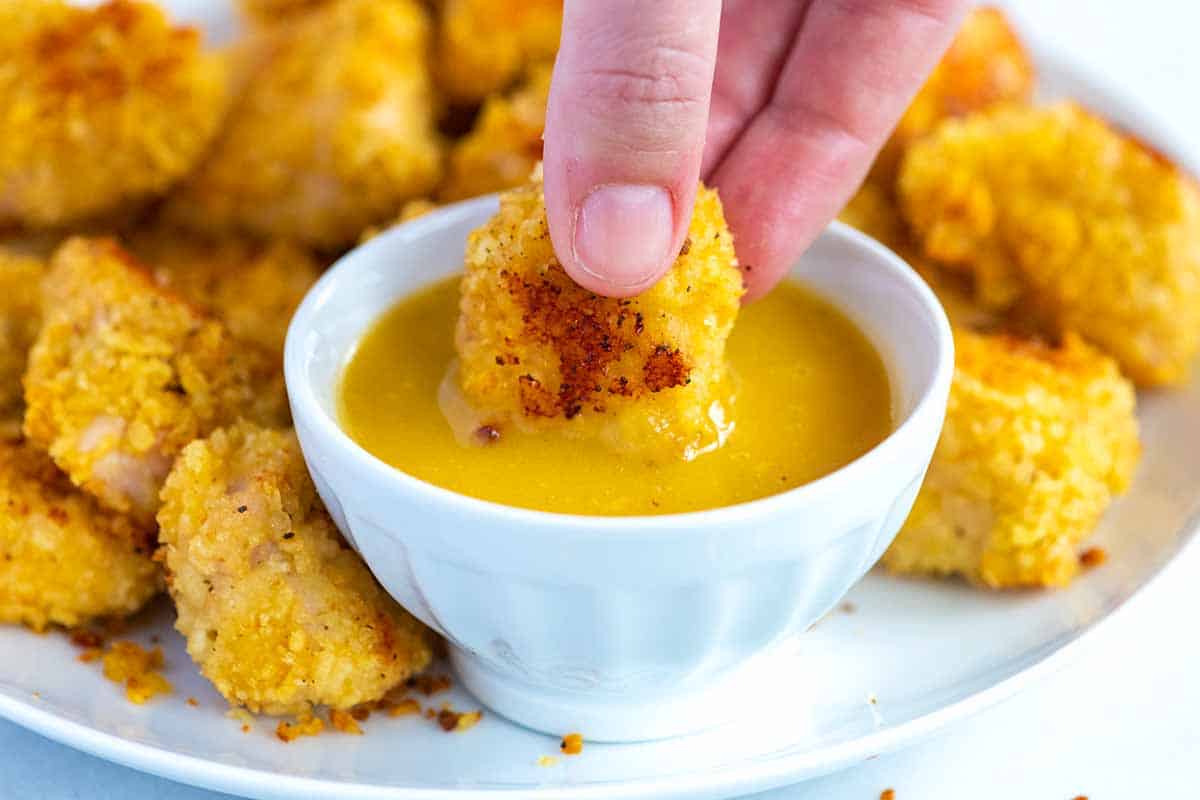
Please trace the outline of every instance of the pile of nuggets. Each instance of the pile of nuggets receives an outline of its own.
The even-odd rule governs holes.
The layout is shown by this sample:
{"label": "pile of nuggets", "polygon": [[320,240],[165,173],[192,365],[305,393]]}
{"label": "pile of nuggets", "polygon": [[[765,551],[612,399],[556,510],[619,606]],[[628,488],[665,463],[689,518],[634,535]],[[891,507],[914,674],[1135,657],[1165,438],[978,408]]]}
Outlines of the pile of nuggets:
{"label": "pile of nuggets", "polygon": [[[0,298],[0,620],[44,629],[133,614],[166,589],[191,656],[229,702],[254,712],[304,715],[317,705],[342,710],[377,701],[430,663],[434,636],[388,597],[341,538],[317,496],[291,429],[280,363],[290,313],[326,264],[372,230],[458,199],[509,188],[498,217],[472,237],[458,337],[463,389],[519,424],[537,427],[575,419],[620,442],[646,406],[676,419],[719,402],[723,348],[742,293],[731,242],[716,195],[702,188],[687,245],[669,278],[647,295],[627,302],[594,297],[570,284],[549,249],[537,164],[562,10],[559,0],[242,0],[246,32],[226,50],[207,49],[195,30],[175,25],[151,2],[115,0],[85,10],[60,0],[23,0],[0,9]],[[975,10],[842,216],[905,256],[943,300],[955,324],[958,360],[946,427],[912,517],[883,561],[897,573],[954,574],[993,587],[1064,585],[1079,570],[1077,547],[1129,481],[1139,454],[1134,388],[1178,384],[1200,345],[1200,193],[1169,161],[1077,105],[1033,106],[1034,67],[1002,13]],[[676,429],[681,451],[707,446],[711,414]],[[604,385],[575,368],[608,357]],[[567,336],[586,317],[593,339]]]}
{"label": "pile of nuggets", "polygon": [[[243,0],[244,33],[226,49],[207,48],[198,31],[173,23],[154,2],[113,0],[86,9],[60,0],[23,0],[0,7],[0,118],[7,131],[0,150],[0,621],[71,628],[134,614],[166,589],[192,659],[228,702],[256,713],[308,715],[317,706],[343,711],[377,702],[428,666],[436,643],[432,633],[390,599],[340,536],[317,496],[292,431],[282,375],[283,338],[296,305],[326,265],[374,228],[442,202],[494,190],[526,178],[540,158],[540,133],[561,15],[561,3],[392,0]],[[467,114],[476,127],[452,135],[448,121]]]}

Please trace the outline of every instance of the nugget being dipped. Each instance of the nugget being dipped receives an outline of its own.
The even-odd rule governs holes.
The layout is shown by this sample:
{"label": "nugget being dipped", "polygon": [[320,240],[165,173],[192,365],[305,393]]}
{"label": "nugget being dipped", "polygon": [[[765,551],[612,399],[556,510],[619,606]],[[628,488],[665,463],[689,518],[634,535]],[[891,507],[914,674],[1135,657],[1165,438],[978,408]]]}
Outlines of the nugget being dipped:
{"label": "nugget being dipped", "polygon": [[616,449],[685,460],[718,445],[729,428],[730,416],[725,345],[737,314],[744,286],[717,194],[701,186],[684,249],[665,278],[641,296],[624,300],[598,296],[576,285],[556,260],[548,232],[540,174],[531,183],[502,195],[500,213],[469,237],[456,342],[459,359],[459,386],[482,423],[502,431],[510,425],[525,431],[556,430],[573,437],[599,437]]}
{"label": "nugget being dipped", "polygon": [[553,60],[558,49],[562,20],[562,0],[443,0],[439,22],[436,61],[436,75],[439,85],[452,102],[466,104],[479,102],[492,93],[506,89],[529,65]]}
{"label": "nugget being dipped", "polygon": [[45,454],[23,442],[8,440],[0,442],[0,622],[23,623],[39,630],[50,624],[76,626],[98,617],[125,616],[137,611],[162,588],[161,570],[151,558],[153,532],[122,515],[102,509],[94,500],[74,487]]}
{"label": "nugget being dipped", "polygon": [[542,157],[542,142],[552,69],[552,64],[544,63],[532,68],[519,86],[507,94],[490,96],[486,101],[472,130],[467,136],[455,143],[450,152],[446,180],[437,192],[442,202],[452,202],[514,187],[524,183]]}
{"label": "nugget being dipped", "polygon": [[1135,381],[1146,386],[1183,381],[1200,344],[1200,191],[1194,181],[1161,156],[1076,105],[1067,103],[1045,108],[1008,108],[946,123],[935,134],[913,145],[903,163],[899,185],[902,207],[926,256],[973,276],[979,299],[993,309],[1008,310],[1035,322],[1051,335],[1074,330],[1112,356]]}
{"label": "nugget being dipped", "polygon": [[160,227],[135,232],[129,239],[130,249],[151,271],[157,283],[218,318],[236,340],[256,345],[280,364],[288,325],[298,304],[320,274],[320,263],[307,249],[286,240],[261,241],[238,235],[205,237]]}
{"label": "nugget being dipped", "polygon": [[89,9],[58,0],[16,0],[0,4],[0,127],[6,132],[0,140],[0,220],[35,226],[61,225],[161,193],[191,170],[216,133],[227,104],[227,69],[220,57],[203,52],[197,30],[172,26],[155,3],[114,0]]}
{"label": "nugget being dipped", "polygon": [[163,506],[158,517],[170,592],[178,610],[177,628],[187,637],[188,652],[206,676],[232,704],[271,714],[301,713],[318,704],[343,709],[378,698],[431,661],[432,634],[383,592],[359,557],[343,542],[318,497],[293,434],[240,423],[186,447],[163,489]]}
{"label": "nugget being dipped", "polygon": [[1113,360],[1071,335],[1058,348],[1002,335],[984,336],[956,331],[956,367],[945,424],[935,455],[910,517],[882,561],[890,570],[904,573],[955,574],[990,587],[1065,586],[1078,571],[1077,545],[1092,532],[1110,501],[1128,487],[1139,453],[1134,391]]}
{"label": "nugget being dipped", "polygon": [[329,249],[354,243],[364,229],[391,218],[406,200],[430,194],[441,176],[441,145],[434,127],[433,100],[427,61],[429,26],[425,10],[414,0],[344,0],[251,32],[246,47],[250,80],[230,112],[229,122],[203,163],[169,204],[168,217],[205,233],[238,229],[265,237],[282,237]]}
{"label": "nugget being dipped", "polygon": [[263,392],[263,374],[278,371],[258,350],[236,342],[222,325],[156,285],[151,275],[110,239],[70,239],[56,254],[43,285],[44,322],[31,352],[24,382],[27,407],[23,430],[35,444],[47,450],[74,483],[95,496],[106,507],[150,523],[158,507],[158,492],[175,455],[190,441],[243,416],[273,421],[286,414],[286,397]]}

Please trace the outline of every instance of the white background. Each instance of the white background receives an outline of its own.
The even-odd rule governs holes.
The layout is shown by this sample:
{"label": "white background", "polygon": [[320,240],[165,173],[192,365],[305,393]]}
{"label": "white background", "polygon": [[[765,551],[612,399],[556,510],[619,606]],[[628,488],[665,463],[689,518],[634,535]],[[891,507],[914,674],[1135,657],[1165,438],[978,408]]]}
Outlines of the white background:
{"label": "white background", "polygon": [[[754,800],[875,800],[884,788],[895,788],[897,800],[1069,800],[1083,794],[1094,800],[1200,798],[1200,625],[1194,611],[1200,608],[1200,546],[1194,546],[1167,574],[1094,633],[1071,665],[1005,704],[952,727],[920,745],[829,777],[758,796]],[[1124,93],[1136,95],[1157,121],[1189,146],[1188,161],[1200,165],[1200,49],[1200,6],[1188,0],[1011,0],[1010,5],[1022,29]],[[81,755],[0,720],[0,797],[39,800],[45,798],[214,800],[224,796],[180,786]]]}

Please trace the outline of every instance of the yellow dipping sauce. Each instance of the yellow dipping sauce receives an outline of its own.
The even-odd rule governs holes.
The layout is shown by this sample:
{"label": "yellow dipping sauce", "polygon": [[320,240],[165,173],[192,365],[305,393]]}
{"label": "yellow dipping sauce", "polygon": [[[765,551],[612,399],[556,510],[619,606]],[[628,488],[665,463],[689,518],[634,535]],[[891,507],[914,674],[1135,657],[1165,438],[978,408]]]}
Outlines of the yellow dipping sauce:
{"label": "yellow dipping sauce", "polygon": [[380,318],[360,342],[344,371],[339,399],[339,420],[352,439],[386,463],[434,485],[501,504],[561,513],[614,516],[678,513],[723,507],[771,495],[808,483],[852,461],[884,439],[893,427],[889,385],[882,361],[861,332],[833,306],[796,284],[786,283],[741,311],[726,348],[737,382],[734,428],[725,445],[690,462],[653,463],[611,451],[598,442],[508,431],[495,443],[476,446],[459,445],[438,404],[438,388],[453,358],[459,280],[450,278],[403,300]]}

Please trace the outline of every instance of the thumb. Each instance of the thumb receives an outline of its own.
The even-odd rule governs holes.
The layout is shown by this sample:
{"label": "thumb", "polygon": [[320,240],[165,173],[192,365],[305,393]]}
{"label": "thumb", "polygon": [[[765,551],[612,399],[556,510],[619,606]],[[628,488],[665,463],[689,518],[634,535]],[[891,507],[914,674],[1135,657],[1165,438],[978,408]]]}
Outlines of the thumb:
{"label": "thumb", "polygon": [[565,0],[562,40],[548,104],[544,154],[544,181],[549,227],[555,251],[569,276],[586,289],[609,296],[630,297],[652,286],[670,267],[683,244],[692,211],[705,140],[719,28],[721,0]]}

